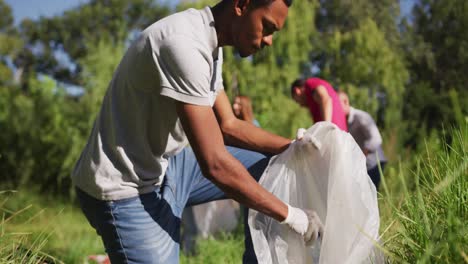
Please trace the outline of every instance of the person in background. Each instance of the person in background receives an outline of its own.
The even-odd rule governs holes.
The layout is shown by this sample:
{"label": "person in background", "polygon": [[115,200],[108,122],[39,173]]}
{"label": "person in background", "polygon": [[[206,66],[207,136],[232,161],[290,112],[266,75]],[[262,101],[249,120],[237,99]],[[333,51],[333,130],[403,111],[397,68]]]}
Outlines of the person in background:
{"label": "person in background", "polygon": [[235,97],[233,105],[233,111],[236,117],[240,119],[251,123],[258,127],[260,127],[259,123],[255,118],[253,113],[253,109],[251,99],[247,96],[240,95]]}
{"label": "person in background", "polygon": [[292,97],[300,106],[308,108],[313,118],[314,122],[327,121],[332,122],[344,131],[348,131],[345,114],[344,113],[337,94],[331,85],[327,82],[319,78],[310,78],[306,80],[298,79],[291,84],[291,93]]}
{"label": "person in background", "polygon": [[340,91],[338,94],[345,114],[346,114],[349,132],[358,144],[366,157],[366,166],[370,177],[377,189],[379,188],[381,176],[378,166],[379,161],[382,171],[383,170],[387,161],[382,150],[382,137],[374,120],[370,114],[364,111],[350,107],[349,98],[345,92]]}

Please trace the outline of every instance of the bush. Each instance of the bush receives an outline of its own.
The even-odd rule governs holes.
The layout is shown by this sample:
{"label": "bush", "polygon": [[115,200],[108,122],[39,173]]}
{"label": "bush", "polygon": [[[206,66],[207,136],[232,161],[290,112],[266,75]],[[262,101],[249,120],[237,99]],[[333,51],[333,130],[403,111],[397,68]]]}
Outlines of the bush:
{"label": "bush", "polygon": [[46,78],[42,81],[34,79],[30,81],[30,88],[27,92],[15,86],[0,88],[0,127],[5,128],[0,135],[0,176],[3,185],[13,188],[23,185],[33,185],[38,186],[44,191],[57,193],[68,194],[71,189],[70,172],[84,141],[76,125],[75,110],[78,104],[57,88],[52,80]]}

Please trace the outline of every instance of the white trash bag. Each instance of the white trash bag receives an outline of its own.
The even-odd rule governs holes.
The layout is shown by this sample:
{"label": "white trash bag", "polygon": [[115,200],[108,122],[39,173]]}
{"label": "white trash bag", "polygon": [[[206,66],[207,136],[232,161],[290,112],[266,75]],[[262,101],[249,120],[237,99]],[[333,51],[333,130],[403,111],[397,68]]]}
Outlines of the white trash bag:
{"label": "white trash bag", "polygon": [[379,221],[379,214],[375,187],[367,174],[365,157],[359,147],[350,134],[342,131],[331,122],[319,122],[307,130],[302,140],[296,141],[284,152],[272,158],[259,183],[280,199],[294,207],[316,211],[324,225],[324,234],[320,241],[316,242],[314,248],[306,247],[301,236],[297,234],[288,227],[271,218],[250,209],[248,221],[251,232],[254,247],[259,263],[297,264],[306,263],[336,264],[347,263],[382,263],[382,257],[376,257],[375,248],[378,239]]}

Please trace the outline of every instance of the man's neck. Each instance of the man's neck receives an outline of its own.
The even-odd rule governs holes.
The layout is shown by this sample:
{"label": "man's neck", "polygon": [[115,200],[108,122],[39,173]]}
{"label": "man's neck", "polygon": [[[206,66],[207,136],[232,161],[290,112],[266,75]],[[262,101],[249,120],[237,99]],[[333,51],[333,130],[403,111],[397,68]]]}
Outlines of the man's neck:
{"label": "man's neck", "polygon": [[217,35],[218,41],[218,46],[220,47],[233,44],[231,30],[231,21],[232,13],[230,9],[232,4],[231,1],[222,1],[218,3],[218,4],[211,8],[215,23],[215,27]]}

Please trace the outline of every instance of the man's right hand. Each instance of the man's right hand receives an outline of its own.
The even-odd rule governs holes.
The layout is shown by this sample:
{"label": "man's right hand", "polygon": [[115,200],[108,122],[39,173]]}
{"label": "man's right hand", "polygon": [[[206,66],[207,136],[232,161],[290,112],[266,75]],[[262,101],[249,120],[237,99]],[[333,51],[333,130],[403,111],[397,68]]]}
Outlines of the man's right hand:
{"label": "man's right hand", "polygon": [[322,223],[318,215],[315,211],[308,210],[304,211],[306,212],[308,219],[308,228],[306,233],[304,237],[304,239],[306,246],[312,247],[314,243],[319,237],[323,237],[324,228]]}
{"label": "man's right hand", "polygon": [[324,229],[319,217],[314,211],[308,210],[304,210],[297,208],[288,205],[288,217],[280,224],[286,224],[292,229],[299,234],[304,237],[304,239],[306,246],[312,246],[316,240],[319,236],[323,236],[323,231]]}

